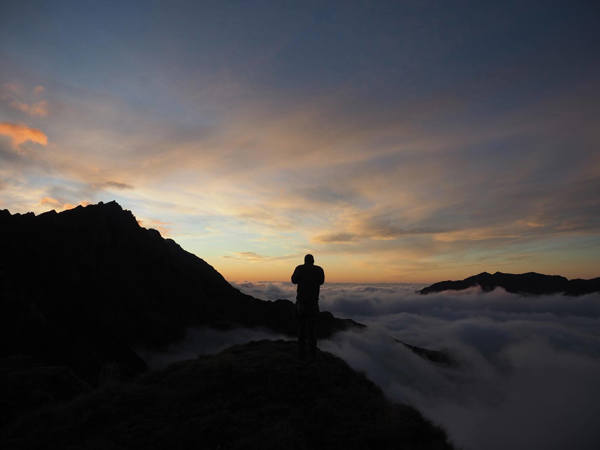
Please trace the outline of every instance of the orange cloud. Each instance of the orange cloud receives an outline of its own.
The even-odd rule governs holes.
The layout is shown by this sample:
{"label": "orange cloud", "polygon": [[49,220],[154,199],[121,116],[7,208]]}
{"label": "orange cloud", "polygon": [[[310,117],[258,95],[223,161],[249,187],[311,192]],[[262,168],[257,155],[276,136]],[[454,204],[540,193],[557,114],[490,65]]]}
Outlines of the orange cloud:
{"label": "orange cloud", "polygon": [[525,223],[527,224],[526,225],[531,228],[539,228],[544,227],[544,224],[537,222],[533,221],[529,221]]}
{"label": "orange cloud", "polygon": [[146,222],[149,229],[154,229],[158,230],[160,234],[164,237],[169,235],[170,231],[169,222],[165,222],[155,219],[137,219],[138,226],[145,227],[144,223]]}
{"label": "orange cloud", "polygon": [[60,207],[62,204],[60,201],[54,198],[50,197],[43,197],[40,201],[40,205],[45,205],[56,206]]}
{"label": "orange cloud", "polygon": [[13,147],[16,149],[25,142],[30,141],[44,146],[47,145],[47,135],[38,129],[32,128],[22,124],[15,124],[7,122],[0,122],[0,135],[4,135],[11,138]]}
{"label": "orange cloud", "polygon": [[65,203],[59,200],[52,197],[43,197],[40,201],[40,205],[44,206],[48,206],[52,207],[56,209],[65,210],[72,209],[80,205],[85,206],[89,205],[90,203],[86,201],[80,202],[79,204]]}
{"label": "orange cloud", "polygon": [[241,252],[235,252],[232,254],[222,256],[222,258],[232,260],[237,260],[251,262],[266,262],[283,261],[291,259],[303,257],[300,253],[293,254],[289,254],[277,256],[267,256],[263,255],[250,251],[243,251]]}
{"label": "orange cloud", "polygon": [[44,92],[45,90],[44,86],[40,85],[38,85],[34,87],[34,91],[33,89],[34,94],[38,95]]}
{"label": "orange cloud", "polygon": [[47,116],[48,112],[48,108],[47,101],[43,100],[30,104],[25,103],[18,100],[13,100],[10,102],[10,106],[16,109],[26,113],[31,116],[36,116],[43,117]]}

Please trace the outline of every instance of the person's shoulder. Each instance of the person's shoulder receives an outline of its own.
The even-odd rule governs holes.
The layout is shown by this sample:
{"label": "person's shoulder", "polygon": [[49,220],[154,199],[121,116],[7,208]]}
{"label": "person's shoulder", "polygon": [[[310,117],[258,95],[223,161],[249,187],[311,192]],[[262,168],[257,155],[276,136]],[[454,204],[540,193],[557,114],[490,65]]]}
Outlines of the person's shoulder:
{"label": "person's shoulder", "polygon": [[323,268],[321,266],[315,265],[314,267],[316,270],[323,271]]}

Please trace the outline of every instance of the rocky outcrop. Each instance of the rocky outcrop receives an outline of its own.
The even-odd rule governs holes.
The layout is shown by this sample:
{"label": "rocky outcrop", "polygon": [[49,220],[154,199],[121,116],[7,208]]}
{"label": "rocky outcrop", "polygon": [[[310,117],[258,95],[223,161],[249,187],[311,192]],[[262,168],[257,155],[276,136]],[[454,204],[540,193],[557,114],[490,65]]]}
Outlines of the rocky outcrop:
{"label": "rocky outcrop", "polygon": [[15,418],[21,415],[48,405],[56,405],[73,399],[78,396],[91,390],[90,385],[82,381],[67,367],[45,365],[30,357],[15,356],[11,357],[0,358],[0,396],[2,403],[0,410],[0,429]]}
{"label": "rocky outcrop", "polygon": [[259,341],[229,348],[219,354],[173,364],[166,369],[148,373],[131,382],[102,388],[56,407],[47,407],[22,417],[0,432],[0,447],[15,449],[144,449],[292,449],[451,449],[444,432],[427,421],[412,407],[388,402],[376,386],[361,374],[355,372],[340,359],[328,353],[318,352],[316,361],[310,363],[297,360],[295,343],[287,341]]}
{"label": "rocky outcrop", "polygon": [[512,274],[497,272],[493,274],[484,272],[459,281],[444,281],[433,284],[420,290],[420,294],[427,294],[449,290],[462,290],[473,287],[480,287],[485,293],[500,287],[511,293],[532,295],[553,294],[582,295],[600,291],[600,277],[588,280],[578,279],[569,280],[565,277],[553,275],[546,275],[533,272],[521,274]]}

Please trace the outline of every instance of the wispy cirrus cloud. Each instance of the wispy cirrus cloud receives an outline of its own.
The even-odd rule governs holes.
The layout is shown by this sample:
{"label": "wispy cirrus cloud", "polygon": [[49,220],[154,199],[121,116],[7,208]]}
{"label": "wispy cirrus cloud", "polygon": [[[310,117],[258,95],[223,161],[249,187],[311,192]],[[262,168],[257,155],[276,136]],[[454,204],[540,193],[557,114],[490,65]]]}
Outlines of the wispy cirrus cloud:
{"label": "wispy cirrus cloud", "polygon": [[42,100],[31,104],[29,104],[16,100],[10,101],[10,106],[31,116],[36,117],[34,116],[44,117],[48,115],[48,105],[46,100]]}
{"label": "wispy cirrus cloud", "polygon": [[113,181],[109,180],[109,181],[98,182],[96,183],[92,183],[92,187],[98,189],[109,188],[113,188],[119,190],[127,190],[135,188],[131,185],[123,182]]}
{"label": "wispy cirrus cloud", "polygon": [[0,87],[0,100],[8,104],[13,109],[21,112],[33,117],[46,117],[48,114],[48,102],[44,99],[39,99],[39,96],[45,92],[45,87],[38,85],[29,90],[19,83],[6,83]]}
{"label": "wispy cirrus cloud", "polygon": [[223,258],[228,259],[232,259],[250,262],[262,262],[281,261],[286,260],[297,259],[302,255],[299,253],[295,254],[272,256],[262,255],[255,252],[249,251],[244,251],[242,252],[235,252],[231,254],[224,255]]}
{"label": "wispy cirrus cloud", "polygon": [[[131,198],[136,195],[176,204],[179,211],[214,213],[243,225],[253,239],[290,239],[284,233],[295,233],[296,244],[327,255],[375,254],[390,267],[402,267],[405,274],[447,264],[446,254],[463,255],[467,248],[492,250],[503,243],[530,242],[546,235],[594,230],[595,188],[598,179],[589,166],[594,155],[577,150],[566,160],[558,150],[538,163],[522,162],[522,152],[533,157],[543,155],[539,142],[531,149],[526,144],[534,132],[552,149],[560,147],[567,137],[562,131],[545,125],[547,117],[523,125],[511,115],[484,120],[478,129],[431,129],[424,111],[421,125],[392,121],[386,116],[379,123],[366,119],[364,129],[351,126],[359,119],[337,107],[306,103],[290,105],[285,112],[257,106],[254,118],[243,111],[233,114],[229,122],[220,122],[196,130],[151,119],[119,103],[102,99],[97,109],[92,102],[80,105],[74,100],[57,113],[60,120],[68,120],[73,126],[53,133],[63,144],[44,162],[71,179],[88,186],[85,191],[112,192]],[[587,181],[564,176],[551,183],[540,172],[540,165],[551,171],[560,166],[570,174],[590,172]],[[484,149],[491,145],[506,146],[505,156],[492,156]],[[430,120],[439,121],[451,112],[437,109]],[[591,127],[583,127],[580,138],[595,139]],[[326,122],[333,131],[324,131],[321,124]],[[396,261],[384,255],[397,253]],[[280,249],[271,254],[290,254]],[[95,198],[86,192],[81,199]],[[228,249],[233,255],[240,247]],[[555,108],[564,103],[558,98]],[[327,103],[335,106],[333,96]]]}

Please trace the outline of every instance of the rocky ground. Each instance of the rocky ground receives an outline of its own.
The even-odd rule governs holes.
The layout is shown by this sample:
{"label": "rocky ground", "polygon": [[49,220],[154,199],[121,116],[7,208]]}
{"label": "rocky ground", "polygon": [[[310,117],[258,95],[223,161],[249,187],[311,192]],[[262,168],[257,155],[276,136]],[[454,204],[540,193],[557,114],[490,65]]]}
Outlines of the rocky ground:
{"label": "rocky ground", "polygon": [[40,368],[36,374],[33,368],[20,367],[22,372],[29,371],[39,389],[38,400],[30,400],[28,409],[17,411],[17,416],[0,431],[0,448],[9,449],[221,449],[451,449],[444,432],[427,421],[412,407],[390,403],[373,383],[333,355],[319,351],[315,361],[299,361],[293,341],[260,341],[232,347],[218,354],[176,363],[162,370],[149,372],[127,382],[111,381],[110,376],[100,388],[91,389],[66,370]]}

